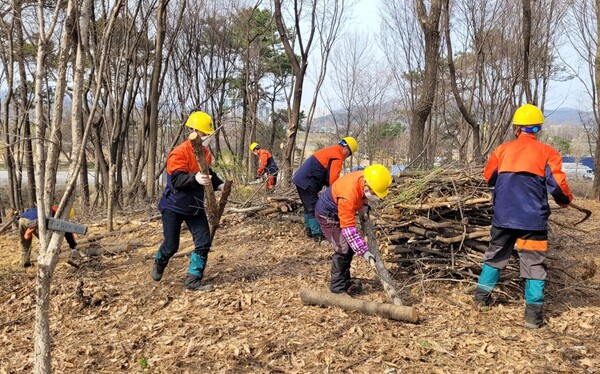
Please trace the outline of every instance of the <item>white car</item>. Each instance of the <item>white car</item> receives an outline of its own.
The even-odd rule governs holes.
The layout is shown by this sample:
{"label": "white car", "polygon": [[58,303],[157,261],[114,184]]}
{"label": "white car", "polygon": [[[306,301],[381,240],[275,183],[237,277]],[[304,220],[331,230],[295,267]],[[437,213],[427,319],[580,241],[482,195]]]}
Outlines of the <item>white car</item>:
{"label": "white car", "polygon": [[569,177],[577,179],[580,178],[588,180],[593,180],[594,176],[594,171],[589,167],[582,164],[574,163],[563,163],[562,168],[563,172]]}

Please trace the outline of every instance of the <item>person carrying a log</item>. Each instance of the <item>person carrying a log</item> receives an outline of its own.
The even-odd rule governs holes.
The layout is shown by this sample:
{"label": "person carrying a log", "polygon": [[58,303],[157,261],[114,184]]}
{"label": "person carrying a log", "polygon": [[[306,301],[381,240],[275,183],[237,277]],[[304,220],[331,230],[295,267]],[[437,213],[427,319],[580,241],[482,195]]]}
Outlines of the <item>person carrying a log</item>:
{"label": "person carrying a log", "polygon": [[317,203],[319,193],[323,187],[331,186],[340,176],[344,160],[356,152],[358,148],[357,141],[352,137],[345,137],[336,145],[320,149],[308,158],[299,168],[293,176],[292,182],[296,187],[300,198],[304,208],[304,223],[306,235],[318,242],[322,241],[325,237],[315,217],[315,206]]}
{"label": "person carrying a log", "polygon": [[259,165],[257,171],[258,177],[266,176],[266,183],[265,183],[268,193],[273,193],[273,189],[277,181],[277,174],[279,170],[278,166],[274,158],[271,153],[267,150],[263,149],[258,143],[254,142],[250,146],[250,151],[254,153],[258,157],[259,161]]}
{"label": "person carrying a log", "polygon": [[[211,184],[215,190],[223,191],[224,182],[209,168],[210,175],[201,173],[193,149],[191,141],[187,139],[171,151],[168,157],[166,171],[167,175],[166,186],[158,205],[161,214],[163,227],[163,242],[156,253],[151,276],[156,281],[160,281],[167,265],[172,256],[179,250],[181,226],[184,221],[192,235],[194,246],[184,284],[184,288],[192,290],[210,290],[213,286],[201,284],[211,244],[211,238],[208,221],[204,206],[204,186]],[[211,116],[201,110],[191,113],[185,125],[190,128],[190,132],[196,132],[203,140],[205,159],[209,166],[213,160],[207,145],[214,130]]]}
{"label": "person carrying a log", "polygon": [[318,200],[315,207],[315,215],[324,235],[334,249],[331,266],[330,292],[338,294],[343,293],[352,293],[351,284],[350,268],[354,254],[363,257],[368,263],[373,254],[369,252],[366,244],[356,226],[355,214],[361,210],[368,210],[368,201],[376,201],[387,196],[391,184],[393,180],[391,174],[387,168],[379,164],[375,164],[367,167],[363,170],[352,172],[341,177],[325,190]]}
{"label": "person carrying a log", "polygon": [[546,275],[546,259],[548,228],[548,220],[550,213],[547,194],[550,193],[560,207],[567,207],[573,199],[565,174],[562,170],[562,157],[554,148],[537,140],[536,136],[541,129],[544,119],[542,111],[534,105],[524,104],[516,110],[512,120],[516,139],[503,144],[494,150],[484,170],[484,176],[487,183],[495,187],[493,193],[493,214],[490,243],[484,257],[484,262],[475,293],[475,300],[481,306],[489,306],[492,302],[491,293],[498,280],[501,270],[506,267],[514,247],[520,258],[520,277],[525,278],[525,326],[529,328],[539,328],[543,323],[542,307],[544,303],[544,290]]}
{"label": "person carrying a log", "polygon": [[[21,255],[21,260],[20,265],[24,268],[31,267],[31,260],[30,256],[32,239],[34,235],[38,238],[38,214],[37,207],[34,207],[27,210],[19,216],[18,225],[20,239]],[[77,244],[73,233],[65,232],[64,236],[67,241],[71,251],[68,263],[75,267],[76,260],[78,260],[82,257],[77,250]],[[49,216],[53,217],[58,207],[54,205]],[[75,214],[74,209],[71,209],[69,213],[69,219],[73,219]]]}

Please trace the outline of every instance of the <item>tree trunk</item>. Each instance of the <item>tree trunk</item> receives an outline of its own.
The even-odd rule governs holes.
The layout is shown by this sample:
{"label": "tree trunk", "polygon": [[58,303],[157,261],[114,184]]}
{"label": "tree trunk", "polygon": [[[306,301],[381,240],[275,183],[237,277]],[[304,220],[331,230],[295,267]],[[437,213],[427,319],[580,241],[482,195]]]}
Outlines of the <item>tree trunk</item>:
{"label": "tree trunk", "polygon": [[[82,7],[82,12],[84,16],[79,20],[77,29],[78,33],[74,33],[78,38],[74,41],[75,53],[75,57],[73,83],[73,92],[71,108],[71,128],[72,136],[71,159],[71,168],[75,165],[75,161],[78,149],[85,146],[85,141],[83,141],[84,127],[82,113],[82,104],[84,89],[84,82],[85,55],[87,48],[87,43],[88,33],[90,0],[84,0]],[[89,185],[87,175],[87,165],[86,154],[84,150],[81,170],[78,176],[81,182],[80,195],[82,202],[82,207],[89,207]],[[72,175],[71,178],[77,178],[77,175]]]}
{"label": "tree trunk", "polygon": [[530,0],[522,0],[523,18],[522,28],[523,32],[523,70],[522,83],[525,91],[527,103],[531,103],[534,104],[530,84],[529,75],[531,39],[532,18],[531,5]]}
{"label": "tree trunk", "polygon": [[149,198],[153,198],[156,190],[156,185],[154,177],[156,173],[156,154],[158,134],[158,108],[160,95],[159,86],[163,61],[163,48],[165,36],[165,27],[166,21],[168,0],[160,0],[158,5],[156,18],[157,20],[156,30],[155,53],[149,96],[150,112],[149,124],[147,161],[146,184],[146,193]]}
{"label": "tree trunk", "polygon": [[34,372],[39,374],[46,373],[51,373],[51,339],[48,313],[49,315],[50,286],[51,282],[51,270],[40,264],[38,266],[36,288],[35,286],[36,294],[35,327],[34,328],[35,339],[34,343],[35,351],[35,363]]}
{"label": "tree trunk", "polygon": [[[600,127],[600,123],[598,120],[596,124],[597,128],[597,133],[594,158],[595,171],[594,175],[593,190],[594,197],[600,201]],[[594,62],[594,66],[595,92],[600,92],[600,38],[596,38],[596,50]],[[600,35],[600,0],[596,0],[596,35]],[[596,107],[600,109],[600,95],[596,95]]]}
{"label": "tree trunk", "polygon": [[418,167],[425,167],[427,163],[427,157],[424,137],[426,122],[431,112],[437,87],[437,74],[439,62],[440,30],[440,19],[443,2],[443,0],[431,0],[429,16],[423,0],[416,0],[416,6],[424,37],[425,47],[425,64],[420,92],[411,121],[409,152],[409,160],[412,165]]}
{"label": "tree trunk", "polygon": [[[24,51],[25,46],[23,34],[22,11],[22,1],[14,1],[13,4],[16,8],[14,12],[20,16],[15,17],[15,30],[17,45],[16,51],[19,74],[19,91],[20,111],[23,117],[22,119],[24,140],[25,168],[27,172],[28,179],[27,188],[27,206],[33,206],[35,201],[35,180],[31,134],[31,127],[29,111],[29,100],[28,85],[27,81]],[[23,201],[22,196],[19,200]]]}
{"label": "tree trunk", "polygon": [[484,160],[481,153],[480,130],[478,121],[471,115],[470,110],[465,105],[457,85],[456,71],[454,62],[450,31],[450,9],[449,0],[446,0],[445,5],[446,14],[445,15],[445,38],[447,46],[447,57],[449,72],[451,87],[455,101],[464,120],[466,121],[473,131],[472,138],[473,159],[476,165],[480,165],[484,163]]}
{"label": "tree trunk", "polygon": [[301,105],[302,88],[306,69],[306,64],[304,67],[298,72],[293,74],[295,77],[293,89],[293,96],[292,107],[290,115],[289,126],[287,133],[287,141],[284,149],[283,186],[290,186],[293,170],[294,155],[297,133],[299,125]]}
{"label": "tree trunk", "polygon": [[[307,8],[310,13],[309,18],[311,19],[310,28],[305,42],[303,39],[303,34],[300,28],[300,21],[303,11],[302,7],[298,7],[298,3],[294,3],[294,35],[288,36],[289,30],[284,23],[282,12],[282,0],[274,0],[274,16],[278,31],[286,54],[291,64],[294,78],[292,100],[292,107],[290,108],[289,123],[289,127],[287,133],[287,140],[283,156],[283,178],[281,178],[283,186],[289,186],[291,181],[297,132],[299,125],[303,84],[307,67],[309,55],[316,29],[315,21],[316,13],[316,2],[312,0]],[[299,56],[295,52],[290,39],[300,40],[300,47]]]}
{"label": "tree trunk", "polygon": [[[7,93],[2,104],[2,107],[4,111],[3,120],[4,141],[6,145],[4,150],[5,154],[5,160],[8,177],[8,195],[9,203],[12,209],[20,210],[23,208],[17,204],[17,196],[18,190],[15,184],[16,183],[15,160],[13,150],[13,142],[14,136],[9,135],[16,132],[11,131],[10,122],[10,104],[13,99],[14,81],[14,58],[13,43],[9,44],[8,58],[5,65],[5,68],[7,76]],[[15,22],[20,21],[20,12],[15,9],[15,13],[19,16],[14,18]]]}

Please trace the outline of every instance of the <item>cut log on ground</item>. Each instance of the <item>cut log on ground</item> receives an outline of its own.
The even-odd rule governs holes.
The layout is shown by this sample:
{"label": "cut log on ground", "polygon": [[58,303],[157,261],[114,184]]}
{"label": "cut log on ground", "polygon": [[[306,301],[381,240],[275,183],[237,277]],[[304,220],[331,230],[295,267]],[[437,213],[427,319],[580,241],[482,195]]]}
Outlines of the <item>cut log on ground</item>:
{"label": "cut log on ground", "polygon": [[354,311],[367,315],[371,315],[401,321],[416,323],[418,320],[417,310],[413,307],[388,304],[361,300],[353,298],[347,295],[341,295],[305,288],[301,288],[300,292],[300,296],[303,303],[309,305],[317,305],[323,307],[337,307],[345,310]]}

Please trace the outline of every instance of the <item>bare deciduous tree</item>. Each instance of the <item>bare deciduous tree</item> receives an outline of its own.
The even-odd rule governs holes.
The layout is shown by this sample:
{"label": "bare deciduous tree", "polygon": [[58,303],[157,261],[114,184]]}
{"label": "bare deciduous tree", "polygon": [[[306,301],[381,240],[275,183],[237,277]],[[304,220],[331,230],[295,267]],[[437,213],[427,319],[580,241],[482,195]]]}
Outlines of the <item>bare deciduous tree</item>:
{"label": "bare deciduous tree", "polygon": [[[316,24],[318,5],[318,1],[314,0],[302,1],[294,1],[290,11],[292,28],[287,28],[282,11],[284,0],[274,0],[274,15],[278,31],[287,56],[291,63],[293,77],[292,104],[289,110],[289,128],[287,134],[287,141],[284,149],[283,172],[283,184],[288,186],[291,181],[293,158],[300,117],[302,94],[308,63],[308,59],[313,46],[316,29]],[[304,26],[308,27],[308,31],[304,33]]]}

